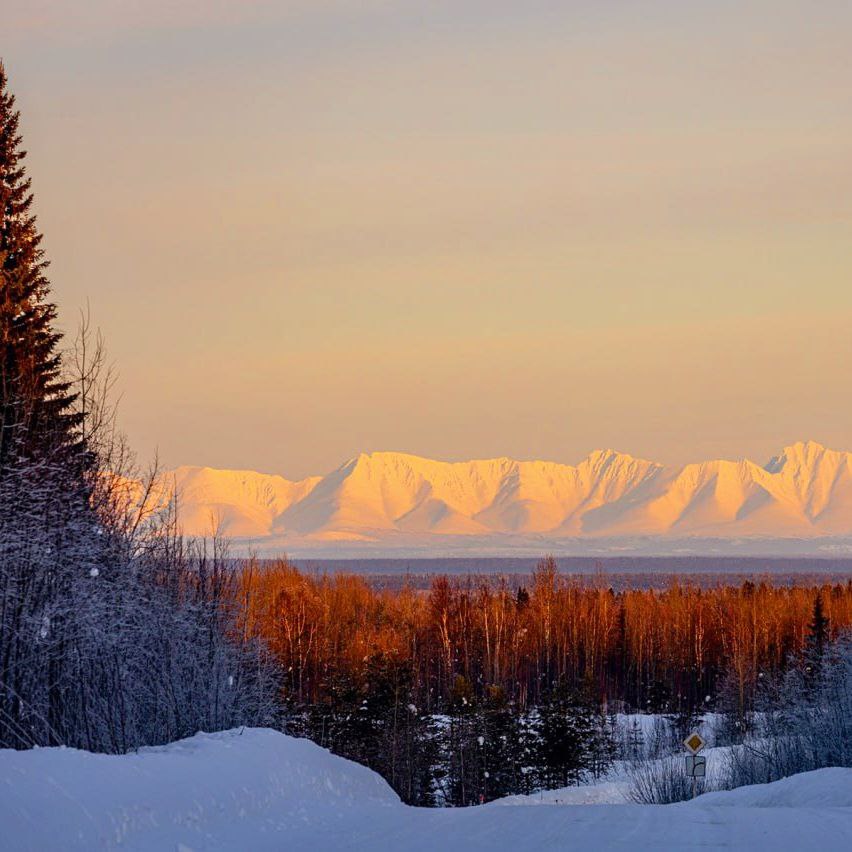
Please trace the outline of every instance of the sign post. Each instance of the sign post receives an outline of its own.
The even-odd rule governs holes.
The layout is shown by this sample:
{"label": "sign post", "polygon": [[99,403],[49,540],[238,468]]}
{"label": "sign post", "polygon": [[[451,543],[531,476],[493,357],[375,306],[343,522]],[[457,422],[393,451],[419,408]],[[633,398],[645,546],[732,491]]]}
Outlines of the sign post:
{"label": "sign post", "polygon": [[693,781],[692,788],[692,797],[695,798],[697,782],[697,777],[706,777],[706,757],[699,755],[699,752],[705,747],[706,743],[705,739],[696,731],[692,731],[684,741],[684,745],[690,753],[686,758],[686,772],[688,777],[692,777]]}

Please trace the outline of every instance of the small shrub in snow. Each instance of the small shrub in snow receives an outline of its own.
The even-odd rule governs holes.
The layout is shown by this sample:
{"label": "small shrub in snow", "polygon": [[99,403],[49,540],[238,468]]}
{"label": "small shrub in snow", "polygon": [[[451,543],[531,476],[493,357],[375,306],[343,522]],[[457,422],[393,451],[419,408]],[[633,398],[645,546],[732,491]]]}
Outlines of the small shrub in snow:
{"label": "small shrub in snow", "polygon": [[640,764],[631,771],[632,786],[629,795],[632,801],[641,804],[668,804],[688,800],[705,790],[705,779],[693,779],[686,774],[683,755],[672,755],[665,758]]}

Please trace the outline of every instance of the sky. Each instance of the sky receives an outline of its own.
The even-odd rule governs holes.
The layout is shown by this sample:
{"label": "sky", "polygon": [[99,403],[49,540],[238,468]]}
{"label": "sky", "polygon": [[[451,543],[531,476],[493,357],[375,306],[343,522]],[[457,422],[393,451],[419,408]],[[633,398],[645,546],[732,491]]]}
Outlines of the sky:
{"label": "sky", "polygon": [[576,463],[594,448],[612,448],[672,465],[712,457],[766,459],[799,438],[852,450],[852,5],[847,2],[616,0],[341,0],[144,2],[0,0],[0,51],[18,102],[56,302],[69,331],[87,303],[121,375],[121,424],[143,460],[158,451],[162,463],[253,469],[294,477],[327,472],[360,451],[398,450],[447,460],[505,456]]}

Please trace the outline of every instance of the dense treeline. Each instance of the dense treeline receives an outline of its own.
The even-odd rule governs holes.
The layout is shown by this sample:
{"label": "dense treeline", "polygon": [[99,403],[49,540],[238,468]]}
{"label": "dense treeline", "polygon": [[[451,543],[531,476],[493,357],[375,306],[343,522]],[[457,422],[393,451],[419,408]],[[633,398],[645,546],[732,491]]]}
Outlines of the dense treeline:
{"label": "dense treeline", "polygon": [[528,586],[511,588],[501,581],[436,578],[430,591],[376,591],[354,575],[308,576],[283,562],[260,569],[250,566],[243,575],[243,592],[250,598],[245,629],[263,638],[285,669],[285,692],[296,704],[323,701],[335,676],[360,676],[379,660],[405,668],[411,678],[413,701],[431,712],[442,712],[452,700],[460,677],[478,697],[495,687],[520,707],[537,706],[556,683],[591,696],[602,704],[620,702],[630,708],[655,711],[695,709],[713,702],[722,680],[734,680],[745,701],[759,675],[780,671],[790,655],[803,648],[818,595],[833,634],[852,623],[852,583],[820,587],[777,587],[766,581],[704,590],[681,582],[665,590],[631,590],[615,592],[606,586],[559,575],[555,561],[547,558],[532,575]]}
{"label": "dense treeline", "polygon": [[676,747],[705,710],[720,712],[722,734],[735,742],[749,730],[759,684],[774,682],[816,641],[823,646],[852,621],[852,583],[806,587],[776,586],[763,582],[704,589],[679,582],[664,590],[613,590],[602,584],[559,575],[554,559],[544,559],[524,586],[509,587],[505,580],[435,578],[430,590],[378,590],[352,575],[310,576],[284,562],[246,565],[242,575],[243,633],[263,641],[282,667],[281,696],[290,730],[380,771],[408,803],[466,805],[503,795],[565,785],[604,771],[616,752],[629,759],[647,757],[638,732],[631,746],[617,730],[614,711],[651,711],[667,719],[653,753]]}

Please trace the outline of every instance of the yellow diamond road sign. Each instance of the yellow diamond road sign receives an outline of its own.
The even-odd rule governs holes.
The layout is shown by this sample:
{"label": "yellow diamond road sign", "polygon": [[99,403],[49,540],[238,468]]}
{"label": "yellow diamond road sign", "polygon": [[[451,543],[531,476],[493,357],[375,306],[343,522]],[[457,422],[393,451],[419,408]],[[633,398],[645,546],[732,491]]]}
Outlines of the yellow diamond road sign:
{"label": "yellow diamond road sign", "polygon": [[696,754],[702,750],[705,746],[706,742],[696,730],[690,734],[684,741],[684,745],[692,754]]}

